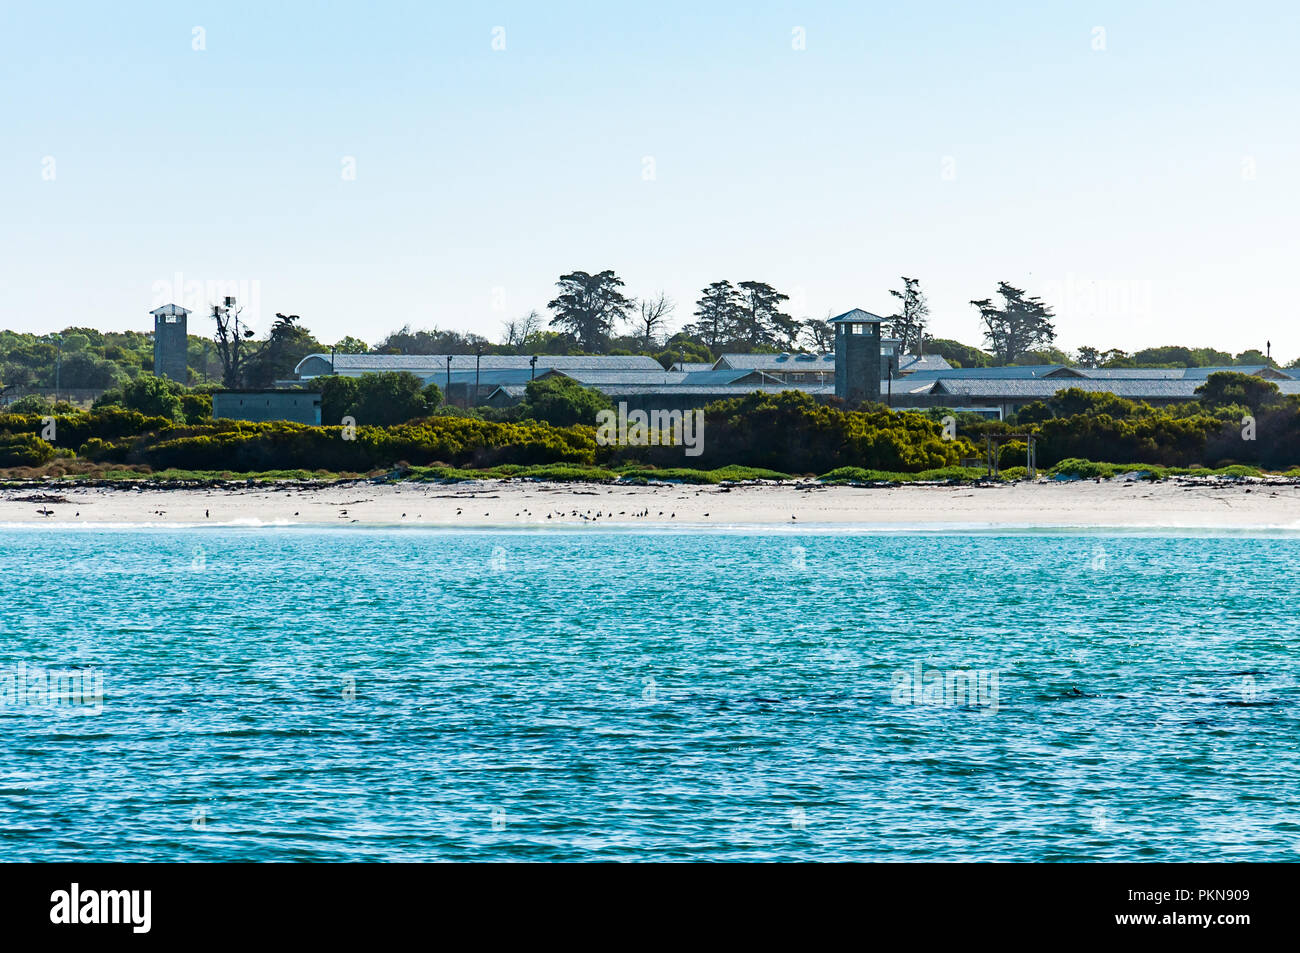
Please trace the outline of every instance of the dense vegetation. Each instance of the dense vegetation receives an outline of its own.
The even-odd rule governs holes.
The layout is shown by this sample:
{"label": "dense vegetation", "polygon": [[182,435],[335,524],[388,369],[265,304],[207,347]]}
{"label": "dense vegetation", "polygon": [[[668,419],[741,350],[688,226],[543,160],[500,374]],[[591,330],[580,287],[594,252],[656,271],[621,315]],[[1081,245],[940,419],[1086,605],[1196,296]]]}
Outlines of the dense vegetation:
{"label": "dense vegetation", "polygon": [[55,415],[52,419],[34,415],[0,415],[0,467],[33,467],[58,459],[87,461],[100,466],[141,465],[155,469],[239,471],[292,470],[365,472],[398,465],[477,467],[538,464],[698,466],[717,468],[732,465],[808,474],[843,465],[916,472],[957,462],[960,455],[973,451],[969,443],[941,441],[939,425],[917,414],[896,415],[882,409],[859,413],[827,407],[798,392],[751,396],[707,407],[703,458],[684,458],[680,447],[598,446],[592,425],[558,426],[538,420],[495,421],[464,415],[434,415],[392,426],[316,427],[282,422],[262,423],[207,419],[194,423],[173,412],[150,415],[116,406]]}
{"label": "dense vegetation", "polygon": [[[126,467],[166,470],[240,472],[289,471],[367,472],[398,466],[469,468],[524,466],[709,471],[738,466],[785,474],[832,474],[835,480],[886,479],[882,474],[926,474],[935,479],[964,478],[977,472],[985,434],[1033,433],[1041,470],[1083,460],[1156,469],[1247,466],[1278,471],[1300,466],[1300,399],[1280,394],[1272,382],[1240,373],[1215,373],[1198,389],[1196,401],[1161,407],[1067,387],[1048,400],[1029,404],[1011,421],[990,421],[974,415],[958,415],[958,440],[943,440],[940,421],[947,412],[895,413],[876,405],[854,410],[819,402],[803,392],[755,393],[706,406],[701,456],[685,457],[681,446],[600,446],[595,439],[595,415],[610,404],[604,396],[563,377],[531,382],[523,404],[503,410],[467,410],[443,406],[439,389],[405,373],[326,381],[330,426],[212,420],[210,395],[144,374],[108,392],[87,412],[66,405],[0,414],[0,468],[72,468],[80,472]],[[1003,442],[998,463],[1012,472],[1026,463],[1023,441]]]}

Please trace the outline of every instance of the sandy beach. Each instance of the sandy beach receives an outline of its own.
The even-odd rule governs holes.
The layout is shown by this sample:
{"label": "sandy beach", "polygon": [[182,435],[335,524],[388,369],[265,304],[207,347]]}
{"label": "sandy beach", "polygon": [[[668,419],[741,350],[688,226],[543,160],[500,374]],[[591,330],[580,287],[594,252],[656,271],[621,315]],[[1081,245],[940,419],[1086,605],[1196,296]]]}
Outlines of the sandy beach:
{"label": "sandy beach", "polygon": [[1158,483],[1121,479],[1104,481],[1047,481],[994,485],[858,487],[805,483],[722,486],[613,486],[596,484],[478,481],[456,484],[393,482],[183,488],[55,485],[0,489],[0,523],[62,525],[171,525],[270,524],[540,527],[563,525],[830,525],[1028,527],[1205,528],[1300,528],[1300,485],[1289,483],[1172,480]]}

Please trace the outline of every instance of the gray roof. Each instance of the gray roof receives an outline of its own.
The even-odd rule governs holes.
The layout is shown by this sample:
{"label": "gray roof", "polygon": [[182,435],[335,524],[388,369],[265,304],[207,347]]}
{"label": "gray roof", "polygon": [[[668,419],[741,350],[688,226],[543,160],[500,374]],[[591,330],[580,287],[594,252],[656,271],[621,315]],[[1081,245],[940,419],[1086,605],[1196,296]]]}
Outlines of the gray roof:
{"label": "gray roof", "polygon": [[1076,368],[1078,373],[1088,378],[1097,379],[1172,379],[1205,380],[1210,374],[1220,372],[1233,372],[1265,377],[1269,379],[1293,379],[1293,375],[1267,365],[1256,365],[1252,366],[1147,368]]}
{"label": "gray roof", "polygon": [[1051,376],[1069,378],[1081,376],[1080,372],[1061,364],[1046,365],[1010,366],[979,368],[952,368],[945,370],[919,370],[911,376],[915,379],[926,377],[935,379],[1032,380]]}
{"label": "gray roof", "polygon": [[834,354],[779,353],[723,353],[714,365],[714,369],[741,369],[750,370],[757,369],[775,371],[834,371]]}
{"label": "gray roof", "polygon": [[[335,372],[342,374],[391,371],[408,371],[419,374],[446,372],[448,355],[335,354],[334,359]],[[537,355],[537,370],[553,368],[560,370],[577,369],[663,370],[657,360],[647,355],[623,356],[599,355]],[[482,368],[531,370],[530,355],[485,355],[481,357],[478,367]],[[476,355],[472,354],[450,354],[452,371],[473,371],[476,366]],[[318,353],[305,356],[295,369],[298,373],[304,362],[318,357],[327,363],[331,360],[329,353]]]}
{"label": "gray roof", "polygon": [[1196,388],[1202,382],[1194,380],[1114,380],[1063,379],[955,379],[941,378],[934,383],[931,393],[1000,399],[1046,399],[1065,389],[1074,388],[1090,392],[1109,392],[1128,399],[1192,399]]}
{"label": "gray roof", "polygon": [[567,368],[562,370],[556,369],[556,373],[569,377],[585,385],[616,384],[634,384],[661,385],[681,382],[690,375],[680,372],[665,371],[661,367],[656,370],[642,370]]}
{"label": "gray roof", "polygon": [[886,319],[872,313],[859,308],[855,308],[847,312],[828,319],[828,323],[883,323]]}
{"label": "gray roof", "polygon": [[735,383],[753,376],[758,378],[753,382],[757,384],[769,380],[761,371],[754,371],[742,369],[720,369],[687,374],[682,382],[686,386],[710,386]]}
{"label": "gray roof", "polygon": [[913,373],[953,370],[951,366],[941,355],[901,355],[899,359],[898,372],[906,374]]}
{"label": "gray roof", "polygon": [[713,369],[715,363],[707,362],[687,362],[675,361],[672,366],[672,370],[690,373],[708,371]]}
{"label": "gray roof", "polygon": [[1292,375],[1267,365],[1243,366],[1194,367],[1185,369],[1184,377],[1188,379],[1197,379],[1204,380],[1211,374],[1221,372],[1232,372],[1264,377],[1272,379],[1294,379]]}
{"label": "gray roof", "polygon": [[1143,380],[1170,379],[1183,379],[1186,368],[1074,368],[1080,374],[1088,379],[1109,380],[1138,379]]}
{"label": "gray roof", "polygon": [[179,306],[173,303],[169,303],[151,311],[150,314],[154,316],[163,316],[186,315],[193,313],[189,310]]}
{"label": "gray roof", "polygon": [[[643,384],[610,384],[594,385],[594,389],[610,397],[625,397],[649,394],[676,394],[714,396],[720,398],[740,396],[755,392],[774,393],[793,390],[811,394],[834,394],[834,385],[796,385],[775,383],[758,385],[754,384],[670,385],[659,387]],[[498,391],[513,398],[524,398],[526,385],[501,385],[493,393]]]}
{"label": "gray roof", "polygon": [[779,383],[758,385],[754,384],[721,384],[709,386],[687,386],[683,385],[658,388],[643,386],[626,386],[622,385],[600,386],[596,388],[609,397],[641,395],[649,393],[662,394],[716,395],[720,397],[742,396],[757,391],[767,393],[777,393],[785,391],[798,391],[811,394],[834,394],[834,385],[799,385]]}
{"label": "gray roof", "polygon": [[[717,384],[728,384],[753,376],[759,378],[754,383],[761,383],[766,380],[760,372],[741,370],[710,370],[688,373],[662,370],[646,371],[567,369],[538,369],[537,379],[558,376],[568,377],[585,386],[601,388],[607,385],[636,385],[652,390],[681,385],[696,386],[711,386]],[[531,378],[531,369],[485,369],[477,376],[481,385],[525,385]],[[475,371],[452,371],[451,383],[473,384],[476,378]],[[440,384],[446,381],[446,371],[427,375],[425,380]]]}

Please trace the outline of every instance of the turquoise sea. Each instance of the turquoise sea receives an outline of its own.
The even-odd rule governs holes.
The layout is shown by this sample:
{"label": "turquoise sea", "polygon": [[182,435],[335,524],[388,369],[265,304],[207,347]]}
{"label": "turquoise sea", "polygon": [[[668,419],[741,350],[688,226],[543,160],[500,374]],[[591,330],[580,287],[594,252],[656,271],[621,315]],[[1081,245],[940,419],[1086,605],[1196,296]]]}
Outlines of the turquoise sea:
{"label": "turquoise sea", "polygon": [[1300,537],[1290,534],[772,530],[425,531],[287,527],[93,530],[0,529],[0,860],[404,860],[1296,860],[1300,849],[1300,703],[1297,686]]}

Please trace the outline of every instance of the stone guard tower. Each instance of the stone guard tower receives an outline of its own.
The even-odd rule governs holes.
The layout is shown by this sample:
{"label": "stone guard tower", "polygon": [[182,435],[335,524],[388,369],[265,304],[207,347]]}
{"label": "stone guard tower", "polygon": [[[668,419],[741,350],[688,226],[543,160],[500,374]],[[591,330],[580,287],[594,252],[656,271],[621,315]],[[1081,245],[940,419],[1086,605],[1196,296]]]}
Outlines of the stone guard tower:
{"label": "stone guard tower", "polygon": [[151,312],[155,319],[154,358],[154,375],[161,377],[166,377],[183,384],[187,382],[187,317],[190,311],[174,304],[167,304]]}
{"label": "stone guard tower", "polygon": [[855,309],[828,320],[835,327],[835,394],[851,405],[864,401],[879,402],[881,378],[881,325],[883,318],[861,309]]}

